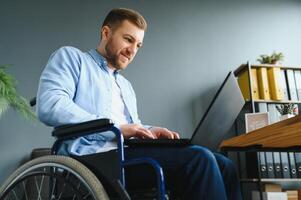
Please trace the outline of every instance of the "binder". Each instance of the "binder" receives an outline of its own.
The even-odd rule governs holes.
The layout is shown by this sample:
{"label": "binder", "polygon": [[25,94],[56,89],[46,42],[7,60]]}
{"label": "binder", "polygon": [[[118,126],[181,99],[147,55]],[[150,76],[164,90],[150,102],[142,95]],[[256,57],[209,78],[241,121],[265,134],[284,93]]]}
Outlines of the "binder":
{"label": "binder", "polygon": [[297,93],[298,100],[301,101],[301,71],[299,70],[294,70],[294,74],[295,82]]}
{"label": "binder", "polygon": [[280,82],[280,87],[282,88],[283,96],[283,100],[287,100],[288,102],[289,98],[288,90],[287,86],[286,73],[284,69],[281,69],[280,74],[280,79],[279,84]]}
{"label": "binder", "polygon": [[294,71],[289,69],[287,69],[286,72],[287,83],[288,87],[289,95],[289,99],[293,101],[297,101],[298,100],[296,88],[294,75]]}
{"label": "binder", "polygon": [[273,153],[274,152],[267,152],[265,153],[266,159],[266,164],[267,168],[268,178],[275,178],[274,168]]}
{"label": "binder", "polygon": [[294,152],[289,152],[288,155],[289,153],[289,158],[290,168],[291,178],[297,178],[296,166],[295,161],[295,157]]}
{"label": "binder", "polygon": [[301,153],[300,152],[296,152],[295,155],[296,168],[297,172],[297,177],[300,178],[301,178]]}
{"label": "binder", "polygon": [[259,157],[258,159],[259,163],[258,161],[260,168],[261,178],[268,178],[268,173],[267,169],[266,156],[265,152],[259,152]]}
{"label": "binder", "polygon": [[282,105],[280,104],[274,104],[275,106],[275,113],[277,121],[277,122],[281,121],[281,116],[282,116],[278,110],[277,109],[277,105],[279,107]]}
{"label": "binder", "polygon": [[270,94],[268,78],[267,69],[262,67],[257,69],[258,84],[259,88],[259,95],[260,99],[269,100],[271,99]]}
{"label": "binder", "polygon": [[255,111],[258,112],[263,113],[264,112],[268,112],[268,108],[267,103],[261,102],[257,103],[255,105]]}
{"label": "binder", "polygon": [[282,172],[283,178],[288,178],[292,177],[290,175],[289,160],[288,157],[288,153],[286,152],[281,152],[280,155],[282,168]]}
{"label": "binder", "polygon": [[275,123],[279,121],[280,121],[280,114],[276,108],[276,104],[268,104],[269,119],[270,123],[271,124]]}
{"label": "binder", "polygon": [[[247,101],[251,99],[250,94],[250,88],[249,81],[248,70],[246,70],[240,75],[239,75],[238,79],[238,83],[243,95],[243,96],[245,99]],[[252,93],[252,99],[254,100],[258,100],[259,98],[258,84],[257,75],[256,69],[252,68],[254,69],[251,69],[251,75]]]}
{"label": "binder", "polygon": [[281,78],[281,72],[280,68],[277,67],[267,68],[268,77],[268,81],[270,89],[271,99],[276,100],[283,100],[283,93],[280,82]]}
{"label": "binder", "polygon": [[274,164],[275,179],[276,178],[282,178],[282,170],[281,165],[280,152],[273,152]]}

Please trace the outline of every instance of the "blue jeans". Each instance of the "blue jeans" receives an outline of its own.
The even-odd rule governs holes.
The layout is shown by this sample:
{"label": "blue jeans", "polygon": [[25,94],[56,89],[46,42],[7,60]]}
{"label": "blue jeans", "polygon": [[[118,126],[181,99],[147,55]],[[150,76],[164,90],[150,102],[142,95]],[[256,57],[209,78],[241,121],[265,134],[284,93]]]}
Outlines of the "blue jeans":
{"label": "blue jeans", "polygon": [[[239,182],[234,164],[227,158],[219,154],[213,153],[204,147],[198,146],[190,146],[186,147],[161,147],[125,148],[125,158],[128,159],[140,157],[151,157],[159,162],[163,169],[167,187],[171,192],[171,193],[181,197],[181,199],[198,200],[242,200],[240,189]],[[132,167],[126,170],[126,181],[129,187],[133,187],[134,188],[148,186],[155,183],[154,176],[154,173],[145,170],[152,170],[140,167]]]}

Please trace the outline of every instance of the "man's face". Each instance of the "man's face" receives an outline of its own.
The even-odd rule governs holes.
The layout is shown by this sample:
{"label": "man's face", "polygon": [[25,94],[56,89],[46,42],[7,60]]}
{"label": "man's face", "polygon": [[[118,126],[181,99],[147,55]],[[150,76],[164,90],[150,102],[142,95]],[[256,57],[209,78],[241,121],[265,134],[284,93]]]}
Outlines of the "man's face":
{"label": "man's face", "polygon": [[144,36],[144,31],[129,21],[125,20],[122,24],[113,31],[110,29],[107,39],[107,42],[105,46],[106,57],[109,67],[114,68],[118,70],[125,69],[128,65],[134,58],[138,50],[142,45],[143,40]]}

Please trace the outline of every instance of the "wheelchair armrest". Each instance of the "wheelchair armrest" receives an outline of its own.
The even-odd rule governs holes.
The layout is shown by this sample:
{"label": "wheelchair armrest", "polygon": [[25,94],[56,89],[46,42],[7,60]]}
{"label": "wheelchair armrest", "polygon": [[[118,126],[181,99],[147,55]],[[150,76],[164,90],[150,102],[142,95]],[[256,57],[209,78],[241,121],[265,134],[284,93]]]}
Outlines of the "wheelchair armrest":
{"label": "wheelchair armrest", "polygon": [[99,131],[100,132],[113,126],[115,125],[111,119],[102,118],[104,119],[99,119],[80,123],[76,124],[71,124],[59,126],[54,129],[52,133],[52,136],[56,137],[59,139],[64,139],[77,137],[84,136],[89,134],[94,133]]}
{"label": "wheelchair armrest", "polygon": [[99,119],[80,123],[76,124],[72,124],[60,126],[56,127],[52,133],[52,136],[57,137],[57,139],[53,145],[51,150],[52,154],[56,154],[58,149],[59,149],[60,144],[65,140],[91,134],[98,132],[111,131],[116,135],[117,141],[119,159],[120,167],[120,180],[123,185],[124,185],[124,170],[121,165],[121,164],[124,160],[124,152],[123,137],[120,131],[116,126],[115,128],[113,121],[110,119],[102,118],[104,119]]}

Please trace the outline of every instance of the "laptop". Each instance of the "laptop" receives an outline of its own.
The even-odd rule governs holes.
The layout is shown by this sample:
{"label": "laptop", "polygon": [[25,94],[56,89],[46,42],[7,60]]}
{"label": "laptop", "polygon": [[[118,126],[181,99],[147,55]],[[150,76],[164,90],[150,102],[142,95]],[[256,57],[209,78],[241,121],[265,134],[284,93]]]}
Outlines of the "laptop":
{"label": "laptop", "polygon": [[219,145],[224,139],[225,136],[228,132],[234,123],[245,103],[243,96],[239,87],[236,79],[232,71],[230,71],[218,90],[206,111],[199,122],[194,131],[191,138],[175,139],[126,139],[124,144],[133,147],[138,147],[155,146],[165,147],[178,146],[197,145],[204,146],[212,150],[217,150]]}

